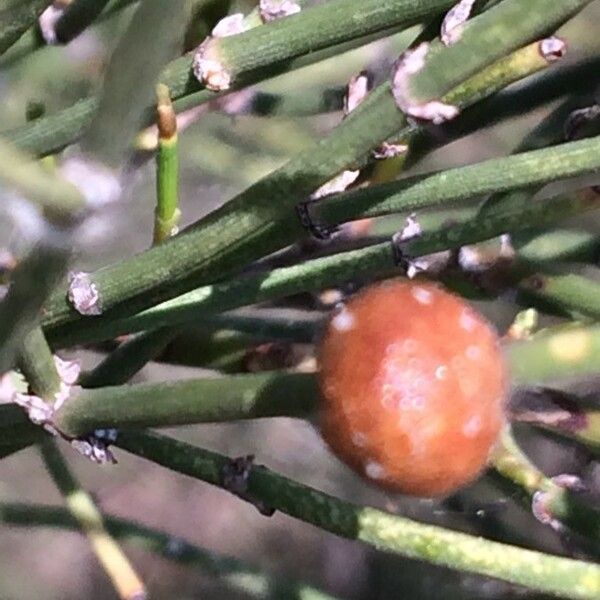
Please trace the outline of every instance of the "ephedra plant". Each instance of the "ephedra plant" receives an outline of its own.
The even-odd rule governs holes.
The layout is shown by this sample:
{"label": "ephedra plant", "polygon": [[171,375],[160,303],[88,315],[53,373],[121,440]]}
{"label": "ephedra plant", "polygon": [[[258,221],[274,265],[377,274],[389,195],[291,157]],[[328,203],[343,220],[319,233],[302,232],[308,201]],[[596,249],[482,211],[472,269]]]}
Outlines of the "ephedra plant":
{"label": "ephedra plant", "polygon": [[[168,521],[160,531],[107,514],[78,482],[65,459],[83,455],[90,472],[101,467],[109,477],[112,461],[127,463],[131,454],[220,488],[257,508],[265,520],[277,512],[386,553],[514,584],[516,592],[590,599],[600,598],[600,518],[592,482],[567,473],[544,473],[518,444],[543,433],[594,460],[600,446],[597,394],[600,354],[597,212],[600,157],[597,49],[570,56],[580,11],[595,9],[591,0],[360,0],[227,2],[223,1],[0,0],[0,65],[9,74],[52,44],[75,52],[78,36],[99,30],[115,46],[95,92],[57,110],[22,110],[24,123],[3,132],[0,144],[0,175],[7,220],[26,231],[14,255],[4,251],[5,294],[0,302],[0,457],[6,458],[36,444],[65,506],[0,502],[2,526],[80,528],[121,598],[145,598],[154,592],[126,554],[129,542],[216,576],[228,586],[253,597],[329,598],[328,593],[290,579],[283,580],[171,536]],[[493,485],[500,501],[517,503],[564,542],[561,555],[545,552],[534,535],[503,536],[488,526],[483,536],[466,516],[472,534],[338,498],[275,472],[248,456],[225,456],[157,431],[161,428],[288,416],[311,421],[335,455],[363,477],[356,485],[430,499],[446,511],[470,489],[470,503],[487,503],[474,492]],[[300,124],[325,114],[332,129],[259,176],[247,176],[245,189],[193,223],[180,206],[180,147],[188,133],[186,126],[216,113],[254,116],[256,145],[283,117]],[[78,267],[95,226],[129,214],[127,183],[151,152],[155,157],[154,230],[145,232],[149,248],[89,272]],[[530,117],[511,129],[511,154],[434,172],[427,164],[434,149],[522,114]],[[130,381],[150,360],[164,361],[191,329],[204,331],[202,352],[189,346],[177,360],[214,369],[185,379],[148,384]],[[324,64],[323,73],[331,76],[352,50],[380,41],[376,55],[355,51],[356,73],[345,88],[310,79],[300,67]],[[241,168],[221,161],[215,136],[197,151],[214,157],[213,171],[233,177]],[[512,326],[478,310],[498,299],[511,310]],[[87,371],[73,358],[76,347],[101,351],[102,359]],[[264,83],[277,75],[284,82],[275,93]],[[218,332],[235,332],[228,347]]]}

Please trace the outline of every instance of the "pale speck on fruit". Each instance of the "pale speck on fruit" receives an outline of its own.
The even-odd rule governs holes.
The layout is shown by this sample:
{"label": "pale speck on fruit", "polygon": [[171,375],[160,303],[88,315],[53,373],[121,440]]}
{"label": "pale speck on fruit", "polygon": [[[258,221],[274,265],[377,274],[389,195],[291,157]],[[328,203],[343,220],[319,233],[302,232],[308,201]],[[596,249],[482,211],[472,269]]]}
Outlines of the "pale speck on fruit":
{"label": "pale speck on fruit", "polygon": [[364,447],[366,444],[366,435],[362,432],[354,432],[352,435],[352,441],[354,445],[360,448]]}
{"label": "pale speck on fruit", "polygon": [[482,424],[481,417],[478,415],[473,415],[466,421],[463,427],[462,431],[465,436],[469,438],[475,437],[481,430]]}
{"label": "pale speck on fruit", "polygon": [[428,305],[432,304],[433,300],[433,293],[429,290],[419,286],[412,289],[411,292],[413,296],[419,303],[424,305]]}
{"label": "pale speck on fruit", "polygon": [[385,475],[385,470],[383,466],[379,463],[374,461],[368,461],[365,466],[365,474],[371,479],[382,479]]}
{"label": "pale speck on fruit", "polygon": [[354,317],[352,313],[345,308],[342,308],[333,318],[331,322],[332,326],[339,331],[344,332],[351,331],[354,327]]}
{"label": "pale speck on fruit", "polygon": [[446,495],[473,481],[484,468],[503,423],[506,371],[496,332],[478,312],[461,299],[430,283],[397,280],[365,289],[347,301],[344,309],[352,314],[353,325],[351,331],[341,331],[336,324],[339,314],[333,314],[319,350],[319,383],[323,398],[321,429],[324,438],[335,453],[360,475],[382,488],[423,497]]}
{"label": "pale speck on fruit", "polygon": [[470,309],[464,309],[461,313],[459,320],[459,324],[465,331],[470,332],[474,331],[477,325],[477,320],[473,315]]}
{"label": "pale speck on fruit", "polygon": [[440,380],[444,380],[447,376],[448,372],[448,367],[445,365],[441,365],[436,368],[435,375],[436,379]]}

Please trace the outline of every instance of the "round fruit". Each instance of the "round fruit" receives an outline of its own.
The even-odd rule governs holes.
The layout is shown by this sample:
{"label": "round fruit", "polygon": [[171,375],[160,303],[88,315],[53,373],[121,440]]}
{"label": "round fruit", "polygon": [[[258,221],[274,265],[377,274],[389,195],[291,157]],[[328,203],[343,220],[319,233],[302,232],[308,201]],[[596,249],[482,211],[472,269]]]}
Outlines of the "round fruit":
{"label": "round fruit", "polygon": [[340,459],[364,477],[386,489],[419,496],[445,495],[472,481],[485,466],[490,451],[498,437],[503,423],[507,378],[497,335],[489,324],[465,301],[430,283],[393,280],[369,287],[356,295],[330,318],[321,346],[319,382],[322,395],[321,426],[323,437]]}

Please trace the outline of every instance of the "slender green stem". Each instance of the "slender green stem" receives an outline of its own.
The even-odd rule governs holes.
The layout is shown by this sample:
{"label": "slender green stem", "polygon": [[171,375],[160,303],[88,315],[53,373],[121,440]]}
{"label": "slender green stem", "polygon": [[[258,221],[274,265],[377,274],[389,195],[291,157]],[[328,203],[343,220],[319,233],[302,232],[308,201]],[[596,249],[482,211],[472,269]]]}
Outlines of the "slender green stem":
{"label": "slender green stem", "polygon": [[16,42],[21,36],[25,32],[33,25],[40,14],[51,4],[53,0],[23,0],[10,6],[0,9],[0,54],[2,54]]}
{"label": "slender green stem", "polygon": [[[306,417],[313,410],[318,397],[314,375],[279,372],[155,384],[110,387],[83,391],[69,399],[57,412],[56,423],[60,430],[70,435],[80,435],[99,428],[111,427],[158,426],[278,416]],[[537,385],[559,377],[596,373],[600,370],[600,327],[559,327],[539,334],[527,341],[508,344],[505,349],[511,372],[513,383],[517,385]],[[8,446],[21,439],[35,439],[36,430],[17,407],[9,405],[0,408],[2,415],[0,422],[5,430],[1,438]]]}
{"label": "slender green stem", "polygon": [[[225,349],[227,355],[231,355],[232,349],[236,355],[259,340],[283,340],[301,343],[311,343],[315,340],[320,322],[320,316],[306,318],[295,315],[291,317],[278,314],[277,308],[243,313],[217,314],[195,319],[196,328],[203,328],[207,333],[205,338],[206,344],[212,344],[214,335],[220,330],[224,332],[246,332],[247,336],[237,336],[237,343],[233,349],[229,344],[226,348],[216,348],[203,358],[208,364],[221,358]],[[92,388],[125,383],[151,360],[155,358],[176,338],[190,332],[188,327],[162,327],[135,335],[122,343],[91,371],[82,375],[79,380],[79,385],[88,388]],[[196,351],[192,348],[190,354],[198,360]]]}
{"label": "slender green stem", "polygon": [[[309,585],[269,574],[234,558],[218,555],[180,538],[119,517],[103,515],[106,528],[116,539],[147,551],[156,553],[173,562],[198,568],[200,573],[209,575],[231,588],[243,592],[245,596],[265,600],[335,600],[335,598]],[[8,526],[28,528],[32,526],[77,530],[78,524],[69,511],[60,507],[18,503],[0,503],[0,522]]]}
{"label": "slender green stem", "polygon": [[[495,542],[417,522],[368,507],[357,506],[333,497],[276,474],[264,467],[252,467],[247,480],[247,495],[270,507],[343,537],[353,539],[397,554],[464,571],[494,577],[547,593],[571,598],[594,599],[600,594],[600,567],[580,561],[558,557]],[[121,448],[176,471],[218,486],[223,486],[221,474],[230,461],[225,457],[154,433],[128,432],[121,434],[117,443]]]}
{"label": "slender green stem", "polygon": [[592,262],[597,261],[600,251],[600,239],[592,232],[577,228],[566,228],[544,231],[537,228],[528,233],[522,233],[512,237],[513,245],[518,252],[519,259],[530,265],[544,266],[557,261],[577,261]]}
{"label": "slender green stem", "polygon": [[558,485],[536,468],[520,449],[511,434],[510,427],[507,426],[502,436],[501,442],[495,449],[491,458],[491,463],[497,474],[519,487],[524,493],[526,497],[526,502],[533,510],[537,517],[548,523],[552,524],[554,528],[565,526],[582,535],[591,541],[594,552],[600,552],[600,513],[582,502],[566,488]]}
{"label": "slender green stem", "polygon": [[158,93],[157,120],[158,126],[157,171],[156,169],[157,204],[155,212],[154,235],[154,244],[160,243],[177,233],[181,213],[179,209],[179,166],[177,125],[175,113],[170,98],[168,88],[162,85],[157,87]]}
{"label": "slender green stem", "polygon": [[[299,265],[277,269],[267,273],[258,273],[203,287],[127,318],[113,318],[107,315],[58,327],[51,322],[44,325],[52,345],[59,345],[106,339],[125,333],[181,323],[203,314],[218,312],[242,306],[280,298],[303,291],[311,291],[333,286],[352,280],[387,276],[400,273],[399,267],[395,265],[392,246],[389,241],[364,248],[308,261]],[[562,221],[569,216],[597,208],[600,202],[600,195],[591,198],[584,195],[563,196],[534,201],[518,206],[498,207],[481,217],[468,219],[450,227],[439,225],[418,238],[406,242],[403,249],[407,257],[416,257],[489,239],[506,232],[513,232],[531,228],[533,223],[538,227]]]}
{"label": "slender green stem", "polygon": [[69,511],[77,522],[89,541],[99,561],[109,577],[119,596],[123,600],[132,600],[146,596],[144,585],[120,547],[107,530],[101,513],[91,497],[79,484],[72,473],[53,440],[48,439],[40,446],[45,465],[56,485],[63,495]]}
{"label": "slender green stem", "polygon": [[[103,269],[93,276],[102,297],[103,306],[107,309],[121,303],[120,312],[134,312],[210,280],[224,277],[226,273],[239,269],[240,259],[246,262],[275,250],[304,234],[293,210],[294,205],[305,198],[320,185],[350,165],[363,160],[372,148],[404,128],[405,135],[415,130],[396,107],[387,83],[376,90],[340,124],[329,138],[308,149],[289,163],[257,183],[228,203],[168,242],[117,265]],[[537,61],[523,60],[524,54],[519,52],[519,58],[490,66],[490,72],[473,78],[449,94],[448,98],[463,107],[495,91],[523,74],[523,63],[530,66]],[[47,322],[58,324],[76,319],[60,292],[48,306]],[[515,69],[506,68],[511,63]],[[524,53],[531,56],[531,49]]]}
{"label": "slender green stem", "polygon": [[31,391],[37,396],[53,404],[55,399],[55,395],[60,389],[61,381],[55,365],[54,358],[42,331],[38,325],[32,329],[24,338],[19,354],[18,365],[26,380]]}
{"label": "slender green stem", "polygon": [[98,108],[99,98],[94,96],[79,100],[67,108],[31,122],[12,130],[3,132],[6,138],[11,139],[18,148],[39,156],[44,156],[56,153],[80,138],[89,125]]}
{"label": "slender green stem", "polygon": [[[525,152],[559,144],[563,141],[565,124],[569,114],[573,109],[574,103],[573,99],[568,99],[556,108],[531,130],[525,134],[516,147],[515,152]],[[520,190],[506,191],[498,190],[487,198],[481,205],[481,212],[483,213],[499,205],[509,206],[514,205],[519,205],[525,202],[541,188],[541,182],[532,182],[528,187]]]}
{"label": "slender green stem", "polygon": [[195,332],[187,332],[185,336],[178,337],[161,356],[161,360],[167,363],[178,364],[194,367],[199,367],[216,370],[223,374],[247,372],[249,351],[262,341],[253,336],[233,331],[222,330],[211,333]]}
{"label": "slender green stem", "polygon": [[212,379],[208,378],[150,384],[139,384],[83,390],[63,405],[56,413],[55,424],[62,432],[70,436],[77,436],[101,428],[120,428],[177,425],[204,422],[217,422],[241,419],[250,419],[284,415],[302,417],[310,413],[317,400],[316,384],[313,375],[281,372],[272,372]]}
{"label": "slender green stem", "polygon": [[142,332],[123,342],[90,372],[82,374],[78,383],[85,388],[93,388],[116,385],[125,383],[138,372],[150,361],[163,351],[177,333],[172,328],[159,328],[146,332]]}
{"label": "slender green stem", "polygon": [[561,269],[548,267],[546,272],[539,272],[520,282],[519,287],[520,292],[524,299],[532,299],[536,301],[542,301],[546,305],[565,313],[580,317],[583,316],[590,317],[596,320],[600,319],[600,282],[596,279],[574,272],[574,265],[566,265]]}
{"label": "slender green stem", "polygon": [[271,307],[266,309],[250,308],[238,311],[210,315],[203,317],[199,314],[197,323],[201,327],[234,331],[249,334],[260,340],[278,340],[291,341],[299,343],[314,343],[326,315],[324,313],[303,311],[295,311],[291,313],[286,309],[279,309]]}
{"label": "slender green stem", "polygon": [[517,408],[512,411],[511,420],[516,423],[523,423],[541,428],[555,436],[577,441],[585,446],[587,451],[596,456],[600,456],[600,410],[586,399],[577,397],[560,395],[560,402],[555,401],[552,397],[554,390],[540,390],[542,396],[546,396],[549,401],[544,407],[535,406],[530,409],[526,406]]}
{"label": "slender green stem", "polygon": [[[530,76],[542,70],[548,69],[554,62],[539,50],[544,40],[531,43],[503,57],[470,78],[442,98],[443,101],[462,110],[466,105],[475,107],[463,114],[468,115],[480,107],[492,103],[496,92],[516,81]],[[422,138],[427,139],[428,128],[412,128],[401,132],[400,138],[403,143],[410,142],[408,154],[403,163],[399,165],[399,157],[375,162],[373,180],[378,181],[388,181],[396,178],[401,170],[417,161],[422,153]],[[465,119],[461,115],[444,125],[444,138],[448,143],[453,140],[446,134],[446,129],[451,130],[456,122],[460,122]],[[485,118],[486,124],[490,122],[490,117],[494,118],[496,113],[489,114],[485,112]],[[463,99],[465,92],[469,93],[469,102],[465,103]],[[441,140],[440,135],[435,138]]]}
{"label": "slender green stem", "polygon": [[[119,166],[140,125],[144,109],[151,104],[155,86],[161,70],[167,61],[174,56],[182,42],[189,12],[189,5],[186,0],[173,0],[167,3],[157,2],[143,2],[137,9],[127,30],[117,45],[106,72],[102,92],[95,115],[81,142],[82,149],[103,162],[113,166]],[[131,81],[137,82],[133,87]]]}
{"label": "slender green stem", "polygon": [[102,14],[103,17],[109,17],[119,12],[133,4],[137,3],[140,0],[111,0],[110,3]]}
{"label": "slender green stem", "polygon": [[[205,56],[220,63],[234,83],[240,74],[299,56],[317,50],[397,25],[407,28],[430,16],[443,11],[452,5],[453,0],[423,0],[417,3],[407,0],[331,0],[324,4],[308,8],[288,18],[277,20],[238,35],[213,39],[207,47]],[[255,50],[269,44],[270,52],[266,55]]]}
{"label": "slender green stem", "polygon": [[600,136],[592,138],[519,154],[427,175],[421,175],[325,198],[311,205],[312,215],[316,222],[329,225],[346,221],[350,218],[374,217],[395,212],[409,212],[416,209],[457,202],[488,193],[512,190],[534,184],[543,184],[558,179],[600,171]]}
{"label": "slender green stem", "polygon": [[530,340],[513,344],[507,347],[507,352],[511,366],[511,376],[514,382],[519,385],[538,384],[595,374],[600,373],[600,326],[596,325],[586,326],[576,326],[571,325],[540,332]]}
{"label": "slender green stem", "polygon": [[[600,57],[590,57],[574,62],[558,62],[541,77],[535,77],[525,81],[521,85],[512,87],[486,99],[461,114],[455,119],[444,124],[444,137],[437,135],[436,130],[423,130],[411,141],[410,154],[407,160],[407,164],[413,164],[442,145],[446,145],[464,137],[480,129],[489,127],[514,117],[521,117],[544,105],[559,99],[570,104],[572,110],[581,106],[581,95],[589,96],[589,87],[586,82],[593,78],[600,67]],[[535,149],[521,147],[519,151]]]}
{"label": "slender green stem", "polygon": [[34,327],[38,321],[40,310],[49,293],[53,290],[65,271],[70,253],[65,248],[61,248],[39,245],[30,251],[29,255],[21,261],[13,273],[11,285],[7,294],[0,303],[0,373],[3,373],[12,367],[18,350],[26,336]]}
{"label": "slender green stem", "polygon": [[[6,133],[9,138],[19,147],[38,155],[44,155],[55,152],[77,140],[97,111],[99,100],[95,97],[88,97],[59,112]],[[279,56],[271,58],[271,46],[269,40],[264,40],[260,35],[258,41],[263,45],[254,47],[252,53],[256,60],[262,64],[267,61],[270,66],[259,69],[249,66],[244,75],[238,72],[237,85],[231,86],[232,90],[256,83],[279,74],[311,64],[392,34],[407,21],[401,18],[396,24],[391,20],[385,29],[378,28],[375,32],[369,33],[368,24],[364,24],[367,30],[364,35],[352,38],[348,41],[340,44],[322,42],[318,45],[326,49],[317,51],[307,42],[303,56],[286,60]],[[160,78],[161,82],[169,87],[174,101],[201,90],[197,97],[197,104],[211,101],[216,97],[215,92],[205,89],[192,74],[192,56],[188,55],[172,61],[164,70]],[[406,7],[410,16],[409,22],[429,18],[451,3],[451,0],[438,0],[433,4],[428,0],[427,5],[419,3],[416,14],[412,0],[402,0],[402,5]],[[299,36],[305,35],[303,21],[297,22],[301,15],[294,17]],[[153,121],[153,109],[149,101],[148,124]],[[262,28],[258,27],[240,35],[249,36],[254,31]],[[239,51],[245,53],[237,58],[242,61],[246,53],[244,48]],[[324,36],[332,34],[331,29],[322,32]],[[359,0],[353,0],[353,6],[360,4]]]}
{"label": "slender green stem", "polygon": [[421,104],[441,98],[462,80],[506,54],[531,41],[552,32],[559,26],[585,7],[592,0],[568,0],[550,5],[544,0],[506,0],[463,25],[458,40],[447,48],[438,43],[431,47],[425,61],[425,66],[408,79],[408,88],[406,92],[414,104]]}

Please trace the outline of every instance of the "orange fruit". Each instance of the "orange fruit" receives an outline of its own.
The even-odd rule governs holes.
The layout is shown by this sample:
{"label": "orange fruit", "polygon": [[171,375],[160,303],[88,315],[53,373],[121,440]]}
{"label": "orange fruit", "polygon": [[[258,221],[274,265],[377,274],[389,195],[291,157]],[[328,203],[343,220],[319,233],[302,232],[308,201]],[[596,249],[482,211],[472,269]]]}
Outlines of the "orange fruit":
{"label": "orange fruit", "polygon": [[322,396],[320,420],[322,435],[336,455],[363,477],[386,489],[419,496],[445,496],[475,479],[485,466],[503,424],[507,376],[497,334],[484,318],[462,299],[433,284],[419,281],[392,280],[364,289],[333,314],[327,326],[319,351],[319,383]]}

